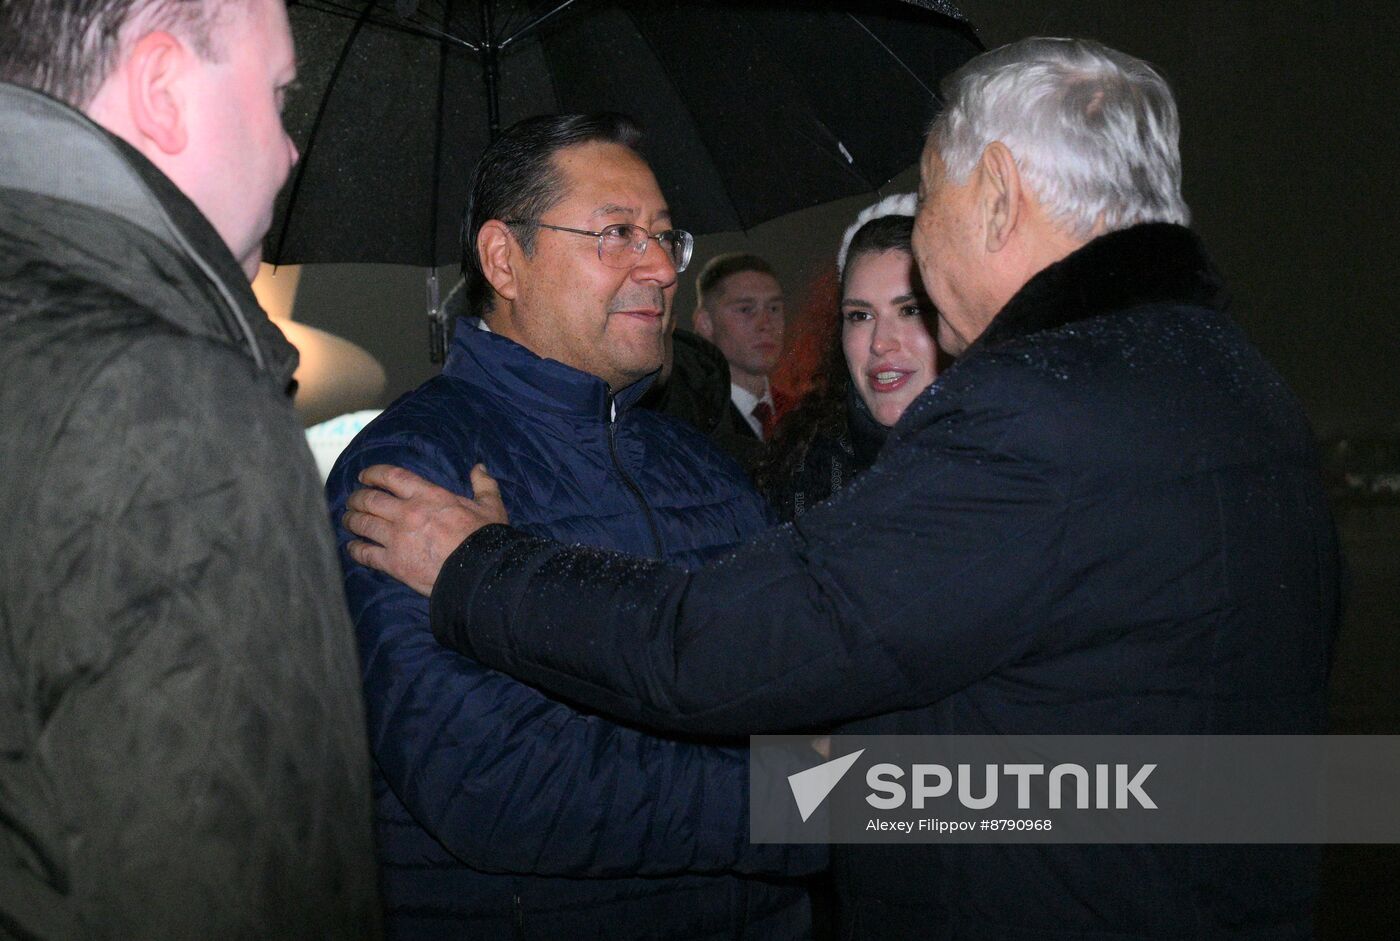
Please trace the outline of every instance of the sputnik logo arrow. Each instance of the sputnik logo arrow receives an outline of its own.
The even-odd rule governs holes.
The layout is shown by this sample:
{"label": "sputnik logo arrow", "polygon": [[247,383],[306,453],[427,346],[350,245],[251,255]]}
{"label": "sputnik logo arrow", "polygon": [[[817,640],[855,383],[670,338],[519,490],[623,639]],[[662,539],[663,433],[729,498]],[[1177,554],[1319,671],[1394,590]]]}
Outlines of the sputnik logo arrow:
{"label": "sputnik logo arrow", "polygon": [[802,822],[806,822],[850,769],[863,753],[865,748],[787,777],[801,816]]}

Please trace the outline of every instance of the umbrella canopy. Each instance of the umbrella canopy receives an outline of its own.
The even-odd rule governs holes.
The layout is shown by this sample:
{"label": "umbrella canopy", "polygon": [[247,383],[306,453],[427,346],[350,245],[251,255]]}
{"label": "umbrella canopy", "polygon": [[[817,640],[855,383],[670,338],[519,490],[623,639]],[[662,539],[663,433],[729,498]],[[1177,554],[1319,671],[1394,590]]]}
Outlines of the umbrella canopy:
{"label": "umbrella canopy", "polygon": [[459,262],[459,227],[469,173],[498,128],[540,113],[619,110],[637,119],[648,132],[644,146],[679,225],[698,234],[746,229],[768,219],[842,197],[875,191],[918,157],[924,130],[938,109],[939,80],[981,49],[975,35],[949,0],[814,2],[725,2],[721,0],[552,0],[548,3],[502,0],[294,0],[288,5],[299,56],[299,87],[289,98],[286,123],[303,156],[279,201],[266,257],[269,262],[383,262],[430,266]]}

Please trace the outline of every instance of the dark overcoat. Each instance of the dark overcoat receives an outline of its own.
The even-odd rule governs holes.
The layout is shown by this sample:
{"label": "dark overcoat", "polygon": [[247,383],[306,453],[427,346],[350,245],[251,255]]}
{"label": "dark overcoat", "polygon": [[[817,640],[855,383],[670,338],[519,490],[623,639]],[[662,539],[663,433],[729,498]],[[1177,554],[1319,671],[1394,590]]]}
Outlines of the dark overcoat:
{"label": "dark overcoat", "polygon": [[[445,641],[509,672],[619,716],[677,729],[760,733],[829,722],[850,731],[955,734],[1309,733],[1322,731],[1329,648],[1338,620],[1339,557],[1308,423],[1286,385],[1224,312],[1221,285],[1196,236],[1182,227],[1150,223],[1099,237],[1027,282],[966,354],[907,410],[875,464],[832,500],[699,572],[619,566],[605,554],[572,552],[503,526],[483,528],[449,559],[434,591],[434,627]],[[832,853],[849,932],[856,937],[979,938],[1308,937],[1315,883],[1309,851],[1284,847],[1212,846],[929,845],[835,847]]]}
{"label": "dark overcoat", "polygon": [[314,463],[289,394],[297,354],[258,307],[244,274],[207,219],[154,165],[78,113],[31,90],[0,84],[0,926],[4,938],[378,938],[379,934],[366,743],[354,643]]}

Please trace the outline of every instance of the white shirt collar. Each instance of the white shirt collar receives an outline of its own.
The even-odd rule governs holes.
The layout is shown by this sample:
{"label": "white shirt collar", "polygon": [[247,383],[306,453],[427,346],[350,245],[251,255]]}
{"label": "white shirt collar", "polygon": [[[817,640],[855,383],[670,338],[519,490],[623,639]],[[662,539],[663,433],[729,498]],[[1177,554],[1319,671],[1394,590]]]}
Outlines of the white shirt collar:
{"label": "white shirt collar", "polygon": [[757,396],[737,384],[731,383],[731,399],[735,405],[746,417],[751,415],[753,408],[761,401],[767,401],[771,407],[773,403],[770,386],[769,388],[766,378],[762,395]]}
{"label": "white shirt collar", "polygon": [[765,378],[764,390],[761,396],[757,396],[738,385],[731,383],[731,400],[755,434],[762,440],[762,425],[752,414],[754,407],[760,402],[767,402],[772,409],[774,405],[770,386]]}

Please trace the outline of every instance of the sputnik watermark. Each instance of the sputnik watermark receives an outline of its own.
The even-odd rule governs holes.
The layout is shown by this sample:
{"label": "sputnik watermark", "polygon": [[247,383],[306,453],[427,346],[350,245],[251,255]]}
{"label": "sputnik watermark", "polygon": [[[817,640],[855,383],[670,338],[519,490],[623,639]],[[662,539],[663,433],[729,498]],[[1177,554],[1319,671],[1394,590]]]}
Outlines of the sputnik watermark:
{"label": "sputnik watermark", "polygon": [[1400,736],[833,736],[831,760],[821,761],[805,738],[755,737],[752,741],[752,838],[759,842],[874,842],[1259,843],[1400,842]]}
{"label": "sputnik watermark", "polygon": [[[970,764],[956,765],[956,800],[965,808],[982,811],[997,805],[999,796],[998,782],[1003,774],[1016,779],[1015,807],[1021,810],[1032,809],[1032,782],[1044,777],[1046,799],[1033,805],[1053,809],[1063,808],[1066,788],[1074,794],[1074,806],[1080,809],[1090,809],[1090,771],[1080,764],[1066,763],[1053,766],[1047,774],[1045,764],[985,764],[981,795],[974,795],[976,773]],[[896,764],[882,763],[870,768],[866,775],[867,783],[874,792],[865,798],[868,804],[879,809],[901,808],[908,800],[914,809],[923,809],[928,801],[950,796],[955,775],[949,768],[939,764],[914,764],[910,772],[911,786],[908,790],[900,782],[906,771]],[[1099,809],[1127,809],[1132,801],[1143,809],[1157,809],[1157,805],[1143,789],[1143,784],[1155,768],[1155,764],[1143,765],[1130,775],[1129,765],[1093,765],[1093,807]]]}
{"label": "sputnik watermark", "polygon": [[803,822],[807,821],[841,780],[863,753],[863,749],[788,776],[788,781]]}

